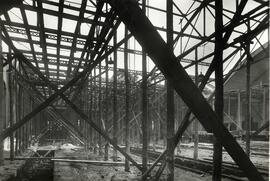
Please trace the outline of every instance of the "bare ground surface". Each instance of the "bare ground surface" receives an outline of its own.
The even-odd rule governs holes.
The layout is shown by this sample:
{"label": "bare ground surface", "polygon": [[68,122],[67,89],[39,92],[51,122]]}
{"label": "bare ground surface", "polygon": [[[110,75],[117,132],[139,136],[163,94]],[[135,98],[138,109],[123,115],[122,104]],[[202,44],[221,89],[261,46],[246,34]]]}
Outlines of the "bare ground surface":
{"label": "bare ground surface", "polygon": [[[117,181],[140,180],[141,173],[135,166],[131,166],[130,172],[124,172],[124,166],[109,166],[77,163],[55,162],[54,165],[54,181],[98,181]],[[87,152],[82,148],[65,146],[60,148],[62,149],[56,151],[55,157],[67,157],[71,159],[84,160],[92,160],[103,161],[105,157],[96,155],[91,152]],[[251,153],[251,159],[255,165],[257,165],[269,168],[269,156],[267,156],[269,148],[268,142],[252,142],[251,145],[252,148]],[[197,174],[192,172],[177,168],[175,168],[175,181],[212,181],[211,175],[207,174]],[[20,160],[10,161],[5,159],[5,165],[0,167],[0,181],[5,181],[13,175],[16,175],[17,169],[23,165],[24,161]],[[212,144],[200,143],[199,146],[199,159],[212,159]],[[188,143],[184,144],[181,144],[180,149],[176,154],[183,156],[189,157],[193,157],[193,143]],[[229,155],[224,151],[223,160],[230,162],[233,162]],[[162,175],[160,180],[165,181],[167,176],[168,171],[165,168],[164,174]],[[139,163],[141,162],[141,158],[132,154],[133,159]],[[26,157],[31,155],[31,151],[27,150],[22,157]],[[41,147],[38,149],[54,149],[57,147]],[[119,161],[124,161],[124,157],[119,154]],[[5,152],[5,158],[9,157],[9,152]],[[152,170],[152,175],[154,175],[157,169]],[[244,143],[240,142],[241,145],[244,149]],[[163,149],[158,149],[155,151],[163,151]],[[110,155],[112,155],[112,149],[110,149]],[[224,178],[223,181],[230,181]],[[109,157],[109,161],[112,161],[111,157]],[[262,155],[258,154],[256,153],[262,153]]]}
{"label": "bare ground surface", "polygon": [[[97,181],[130,181],[128,180],[135,181],[140,180],[140,171],[132,165],[130,172],[125,172],[123,166],[99,166],[91,164],[72,163],[60,162],[55,162],[54,167],[54,181]],[[61,150],[56,153],[56,156],[63,157],[69,157],[72,159],[81,159],[98,160],[102,161],[104,158],[95,154],[89,152],[87,153],[81,149],[77,150]],[[205,174],[201,175],[180,169],[175,167],[175,181],[208,181],[212,180],[211,175]],[[165,181],[167,175],[167,171],[165,168],[164,174],[161,176],[160,180]],[[141,158],[137,156],[132,155],[137,162],[141,162]],[[124,161],[123,157],[119,155],[122,161]],[[154,169],[152,175],[157,171]],[[229,179],[222,179],[225,181],[229,181]]]}
{"label": "bare ground surface", "polygon": [[[8,160],[4,160],[4,165],[2,166],[0,166],[0,181],[5,181],[14,176],[16,176],[17,172],[17,170],[26,162],[23,160],[16,160],[12,161]],[[9,152],[5,151],[4,154],[4,156],[5,158],[9,157]]]}
{"label": "bare ground surface", "polygon": [[[251,153],[250,158],[251,160],[255,165],[260,167],[269,168],[269,142],[261,141],[251,141]],[[202,160],[207,159],[212,159],[213,155],[213,150],[212,152],[213,145],[209,143],[199,143],[198,158]],[[180,149],[176,149],[176,155],[193,158],[194,143],[181,143],[180,145]],[[228,162],[234,163],[234,162],[228,153],[223,148],[223,161]],[[238,141],[238,142],[243,149],[244,151],[245,149],[245,142],[243,141]],[[156,151],[162,152],[165,149],[156,149]]]}

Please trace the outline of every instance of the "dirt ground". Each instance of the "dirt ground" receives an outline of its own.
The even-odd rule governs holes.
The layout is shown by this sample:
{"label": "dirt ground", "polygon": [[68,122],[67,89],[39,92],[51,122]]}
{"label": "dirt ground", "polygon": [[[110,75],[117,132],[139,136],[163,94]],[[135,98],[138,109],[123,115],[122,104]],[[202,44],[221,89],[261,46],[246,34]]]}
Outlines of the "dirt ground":
{"label": "dirt ground", "polygon": [[[89,164],[73,163],[59,162],[55,162],[54,167],[54,181],[135,181],[140,180],[140,171],[133,166],[131,166],[130,172],[125,172],[123,166],[100,166]],[[90,152],[86,153],[83,149],[76,150],[72,150],[65,149],[56,152],[56,157],[67,157],[75,159],[84,159],[86,158],[90,160],[103,160],[103,156],[98,156]],[[212,180],[211,175],[205,174],[200,175],[192,172],[186,171],[175,167],[175,181],[208,181]],[[163,175],[162,175],[160,180],[166,180],[166,168]],[[133,157],[137,162],[141,161],[139,157],[135,156]],[[229,179],[222,179],[225,181],[229,181]],[[122,156],[121,158],[123,162],[124,161]],[[155,173],[155,170],[152,172]]]}
{"label": "dirt ground", "polygon": [[[55,162],[54,167],[54,181],[92,181],[96,181],[127,180],[138,180],[138,176],[139,172],[132,166],[130,172],[125,172],[123,166],[100,166],[89,164],[74,163],[60,162]],[[66,157],[76,159],[82,159],[102,161],[103,157],[94,154],[89,152],[87,153],[82,149],[77,150],[63,149],[56,152],[56,157]]]}
{"label": "dirt ground", "polygon": [[[11,160],[5,160],[4,163],[4,165],[0,167],[0,181],[5,181],[12,177],[15,177],[17,173],[17,169],[18,169],[23,165],[25,161],[21,160],[9,161]],[[4,153],[4,157],[6,158],[9,157],[9,152],[5,151]]]}
{"label": "dirt ground", "polygon": [[[261,141],[251,141],[251,153],[250,158],[251,160],[256,166],[269,168],[269,142]],[[213,151],[211,149],[213,148],[212,144],[208,143],[199,143],[198,158],[202,160],[207,159],[212,159],[213,155]],[[174,154],[182,156],[193,158],[194,143],[181,143],[180,148],[175,150],[179,150]],[[223,148],[223,161],[228,162],[234,163],[234,162],[228,153]],[[245,142],[243,141],[238,141],[238,142],[245,151]],[[164,150],[162,149],[157,149],[155,150],[161,152]]]}

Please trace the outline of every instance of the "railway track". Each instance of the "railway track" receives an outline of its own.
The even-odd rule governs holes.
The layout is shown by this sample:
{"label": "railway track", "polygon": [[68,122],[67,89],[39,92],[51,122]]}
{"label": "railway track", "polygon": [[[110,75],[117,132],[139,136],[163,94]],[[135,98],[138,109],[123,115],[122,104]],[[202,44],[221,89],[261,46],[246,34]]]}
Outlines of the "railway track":
{"label": "railway track", "polygon": [[[193,172],[200,174],[204,174],[207,173],[212,174],[212,167],[213,163],[211,159],[203,160],[195,160],[192,158],[185,157],[181,156],[175,156],[175,165],[178,169],[179,168]],[[238,167],[236,164],[228,162],[223,162],[222,165],[222,175],[224,178],[228,178],[232,180],[241,181],[247,180],[247,179],[244,174]],[[266,180],[268,180],[269,174],[268,170],[269,169],[260,167],[261,168],[257,168],[262,175]],[[162,153],[158,152],[152,151],[148,151],[148,155],[150,159],[154,160]],[[137,155],[141,155],[141,149],[139,148],[133,148],[135,147],[131,148],[131,153]]]}

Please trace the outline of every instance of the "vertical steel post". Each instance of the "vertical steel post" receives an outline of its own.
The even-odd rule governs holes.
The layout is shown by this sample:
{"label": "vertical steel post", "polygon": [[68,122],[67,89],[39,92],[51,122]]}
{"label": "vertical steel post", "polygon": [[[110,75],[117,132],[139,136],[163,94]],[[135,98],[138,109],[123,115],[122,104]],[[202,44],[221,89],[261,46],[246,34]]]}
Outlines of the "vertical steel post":
{"label": "vertical steel post", "polygon": [[[106,132],[108,132],[109,121],[108,118],[108,106],[109,102],[108,98],[109,100],[108,91],[108,57],[106,57],[106,62],[105,69],[106,73],[105,74],[106,78],[105,97],[105,102],[104,100],[105,106],[104,120]],[[105,142],[105,150],[104,159],[105,161],[108,160],[109,154],[108,156],[109,152],[109,144],[105,139],[106,144]]]}
{"label": "vertical steel post", "polygon": [[[25,133],[26,125],[25,123],[22,127],[22,144],[21,155],[25,150],[26,140],[25,136],[26,138]],[[23,114],[21,114],[23,118],[25,115],[25,106],[26,108],[25,102],[25,98],[24,89],[22,89],[21,96],[22,103],[21,106],[21,112]]]}
{"label": "vertical steel post", "polygon": [[240,89],[237,93],[237,123],[238,125],[237,130],[242,131],[242,124],[241,109],[241,92]]}
{"label": "vertical steel post", "polygon": [[[22,105],[21,107],[22,103],[21,105],[22,101],[22,89],[20,86],[18,89],[18,108],[17,106],[18,110],[18,119],[20,120],[22,117]],[[21,154],[22,146],[22,128],[24,127],[20,127],[18,133],[18,152],[19,156]],[[19,67],[19,73],[21,70],[20,65]]]}
{"label": "vertical steel post", "polygon": [[[13,87],[13,92],[12,90],[13,96],[13,107],[12,105],[13,119],[12,124],[16,123],[17,117],[17,79],[15,71],[14,70],[13,77],[13,83],[12,81]],[[17,69],[17,60],[15,57],[14,62],[14,68]],[[14,137],[13,140],[15,137],[15,143],[17,143],[16,134],[17,136],[17,131],[16,131],[13,136]],[[16,153],[15,149],[16,145],[13,146],[14,151],[13,156],[15,156],[15,151]]]}
{"label": "vertical steel post", "polygon": [[[124,45],[124,60],[125,78],[125,86],[126,90],[125,91],[125,137],[126,153],[129,154],[130,152],[130,132],[129,128],[130,110],[130,83],[128,71],[128,60],[129,62],[128,55],[128,51],[127,53],[128,45],[128,40],[127,40]],[[130,171],[130,165],[128,160],[126,158],[125,160],[125,171]],[[125,29],[125,38],[127,37],[128,31],[126,26]]]}
{"label": "vertical steel post", "polygon": [[[93,109],[93,105],[94,107],[93,100],[94,100],[93,97],[93,82],[92,71],[90,74],[90,89],[89,94],[91,94],[90,97],[89,113],[89,118],[92,120],[94,120],[93,114],[94,116]],[[92,148],[94,142],[93,140],[94,134],[93,136],[93,131],[94,131],[92,127],[90,125],[89,128],[89,144],[91,145],[88,145]]]}
{"label": "vertical steel post", "polygon": [[[175,129],[174,131],[175,122],[174,118],[175,120],[174,94],[174,90],[171,84],[171,82],[167,81],[167,131],[167,158],[168,176],[167,181],[173,181],[174,179],[174,135]],[[167,0],[167,17],[166,15],[167,21],[167,44],[171,52],[173,52],[173,0]]]}
{"label": "vertical steel post", "polygon": [[[193,124],[194,132],[194,148],[193,157],[194,159],[198,159],[198,145],[199,141],[198,126],[199,126],[198,124],[198,120],[194,120]],[[197,47],[195,50],[195,62],[196,60],[195,69],[195,83],[198,87],[198,64],[197,59],[198,61],[198,56]]]}
{"label": "vertical steel post", "polygon": [[228,94],[228,110],[227,113],[228,111],[228,116],[231,117],[231,104],[230,91]]}
{"label": "vertical steel post", "polygon": [[262,119],[263,119],[261,124],[258,126],[262,126],[263,123],[267,121],[266,108],[266,96],[267,92],[266,91],[267,87],[265,86],[263,86],[263,93],[262,108]]}
{"label": "vertical steel post", "polygon": [[[14,114],[13,109],[14,99],[13,90],[15,87],[13,86],[12,69],[11,55],[9,53],[8,55],[8,60],[10,64],[9,66],[8,75],[8,85],[9,89],[8,87],[9,93],[9,118],[10,126],[14,125],[13,124]],[[14,134],[13,132],[10,136],[10,158],[13,162],[14,158]]]}
{"label": "vertical steel post", "polygon": [[[117,49],[115,49],[113,53],[114,60],[113,73],[113,139],[117,145],[118,139],[117,140],[118,125],[118,116],[117,99]],[[117,32],[116,30],[113,39],[113,45],[116,46],[117,42]],[[117,161],[117,151],[114,147],[113,156],[114,161]]]}
{"label": "vertical steel post", "polygon": [[[4,88],[3,71],[3,60],[2,56],[1,56],[0,57],[0,95],[1,99],[0,100],[0,131],[1,133],[4,129],[5,115],[4,107],[5,105],[4,100],[6,100],[2,97],[4,97]],[[4,152],[3,141],[0,141],[0,165],[3,165],[4,163]],[[3,55],[2,54],[2,32],[0,27],[0,55]],[[0,140],[3,140],[1,137]]]}
{"label": "vertical steel post", "polygon": [[[216,31],[215,40],[215,55],[217,59],[217,61],[215,69],[215,111],[221,122],[222,125],[223,123],[223,109],[224,105],[223,100],[223,37],[222,33],[223,23],[223,1],[221,0],[215,0],[215,33]],[[221,181],[222,156],[222,140],[218,139],[219,138],[214,138],[214,143],[213,164],[213,173],[212,180],[215,181]],[[223,128],[219,127],[221,133],[222,129]]]}
{"label": "vertical steel post", "polygon": [[[97,96],[96,98],[97,92],[97,81],[96,74],[97,76],[96,71],[96,66],[94,69],[94,77],[93,81],[94,83],[92,91],[93,89],[93,117],[94,123],[95,121],[98,126],[97,111]],[[94,148],[94,152],[96,155],[97,151],[97,132],[95,131],[93,131]]]}
{"label": "vertical steel post", "polygon": [[[250,63],[250,59],[247,55],[246,68],[246,104],[247,102],[246,107],[246,153],[249,157],[250,155],[250,139],[251,121],[251,97],[250,80],[250,68],[251,70]],[[250,52],[250,42],[246,42],[246,47],[248,52]],[[250,23],[248,20],[248,33],[250,29]]]}
{"label": "vertical steel post", "polygon": [[[19,100],[18,102],[19,98],[18,94],[19,86],[17,84],[17,76],[15,71],[15,78],[14,83],[15,87],[14,92],[15,100],[14,109],[15,117],[14,121],[16,124],[17,119],[19,119],[19,117],[17,116],[19,116],[18,112],[19,108]],[[19,143],[19,129],[18,129],[15,134],[15,140],[16,138],[15,147],[15,153],[16,157],[18,155]],[[15,69],[18,70],[19,70],[19,64],[16,58],[15,63]]]}
{"label": "vertical steel post", "polygon": [[[29,142],[29,146],[31,146],[31,142],[32,138],[31,140],[33,132],[32,133],[33,124],[33,120],[34,122],[33,117],[29,122],[29,130],[28,134],[29,134],[28,138]],[[33,102],[31,96],[28,95],[29,105],[29,112],[32,112],[33,108]]]}
{"label": "vertical steel post", "polygon": [[[101,81],[102,77],[101,76],[101,62],[99,65],[99,85],[98,92],[99,90],[98,97],[98,123],[100,128],[102,128],[102,106],[101,102],[102,96]],[[102,155],[102,138],[100,134],[98,134],[98,139],[99,151],[99,155]]]}
{"label": "vertical steel post", "polygon": [[[142,49],[142,108],[141,106],[142,112],[142,118],[141,122],[142,126],[142,163],[143,171],[146,171],[147,169],[148,156],[147,152],[148,148],[148,126],[148,106],[147,87],[147,60],[146,53],[144,49]],[[146,12],[146,0],[143,0],[142,3],[142,9],[145,14]],[[144,181],[147,178],[143,178]]]}

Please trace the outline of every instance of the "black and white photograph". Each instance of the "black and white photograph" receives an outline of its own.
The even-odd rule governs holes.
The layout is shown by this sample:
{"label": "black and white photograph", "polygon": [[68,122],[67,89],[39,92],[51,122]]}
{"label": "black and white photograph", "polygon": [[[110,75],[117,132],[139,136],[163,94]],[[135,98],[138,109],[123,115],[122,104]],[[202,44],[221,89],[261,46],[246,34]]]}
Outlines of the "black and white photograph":
{"label": "black and white photograph", "polygon": [[269,19],[270,5],[269,0],[0,0],[0,181],[269,181],[269,129],[270,115],[269,99],[270,67],[269,48],[270,40]]}

